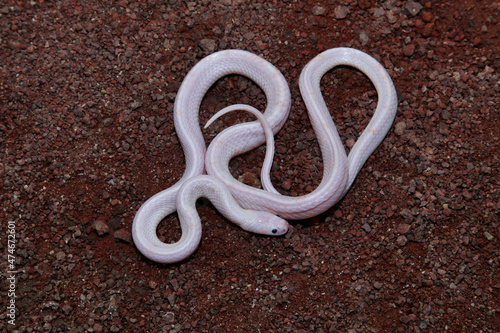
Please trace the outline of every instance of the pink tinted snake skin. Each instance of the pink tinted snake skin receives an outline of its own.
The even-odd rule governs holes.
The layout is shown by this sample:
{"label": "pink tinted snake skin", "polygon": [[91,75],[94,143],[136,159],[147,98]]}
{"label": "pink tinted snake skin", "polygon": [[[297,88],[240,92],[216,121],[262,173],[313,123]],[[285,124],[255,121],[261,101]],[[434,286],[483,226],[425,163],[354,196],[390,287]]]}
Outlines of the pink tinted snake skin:
{"label": "pink tinted snake skin", "polygon": [[[207,197],[225,217],[248,231],[271,235],[281,235],[287,232],[288,224],[284,219],[303,219],[315,216],[329,209],[345,195],[362,166],[387,134],[395,117],[397,106],[397,95],[391,79],[385,69],[375,59],[360,51],[348,48],[335,48],[323,52],[310,61],[302,71],[299,82],[300,90],[304,101],[323,156],[324,169],[321,183],[313,192],[299,197],[290,197],[279,194],[270,183],[268,172],[270,167],[264,168],[261,176],[265,190],[254,188],[238,182],[229,172],[229,161],[235,156],[256,148],[266,141],[263,129],[270,128],[275,135],[287,119],[291,101],[289,89],[284,77],[272,64],[252,53],[240,50],[228,50],[215,53],[203,59],[188,73],[179,90],[174,105],[174,124],[186,158],[186,169],[182,178],[173,186],[153,196],[141,206],[134,219],[132,230],[133,239],[140,252],[151,260],[164,263],[178,262],[186,258],[196,250],[201,239],[201,223],[194,204],[198,197]],[[322,96],[320,88],[320,80],[327,71],[341,64],[359,69],[371,80],[378,94],[378,104],[371,120],[347,156],[341,140]],[[261,87],[267,97],[267,106],[261,120],[232,126],[219,133],[212,141],[207,151],[198,120],[198,115],[201,102],[208,89],[219,79],[229,74],[238,74],[248,77]],[[180,240],[172,245],[160,241],[156,233],[157,226],[163,218],[176,211],[178,212],[182,233]],[[208,176],[201,176],[206,168]]]}

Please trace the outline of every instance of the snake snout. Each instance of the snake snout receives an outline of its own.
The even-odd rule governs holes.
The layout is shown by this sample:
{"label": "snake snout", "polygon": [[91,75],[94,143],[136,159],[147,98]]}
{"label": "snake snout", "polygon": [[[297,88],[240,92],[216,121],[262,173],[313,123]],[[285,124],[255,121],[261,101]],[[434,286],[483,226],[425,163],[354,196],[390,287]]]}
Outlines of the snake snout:
{"label": "snake snout", "polygon": [[280,236],[286,234],[288,231],[289,225],[287,221],[277,216],[273,215],[270,219],[269,222],[272,227],[270,235],[276,236]]}
{"label": "snake snout", "polygon": [[250,223],[246,223],[240,226],[244,229],[251,232],[260,234],[264,235],[275,236],[280,236],[288,233],[289,225],[287,221],[271,213],[262,211],[253,211],[257,215],[253,215],[252,222]]}

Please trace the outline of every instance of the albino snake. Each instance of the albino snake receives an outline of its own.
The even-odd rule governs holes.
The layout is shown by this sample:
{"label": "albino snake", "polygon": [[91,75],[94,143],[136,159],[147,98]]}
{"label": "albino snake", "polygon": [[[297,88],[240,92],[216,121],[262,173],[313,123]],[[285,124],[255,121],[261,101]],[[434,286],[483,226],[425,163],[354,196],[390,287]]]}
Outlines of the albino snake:
{"label": "albino snake", "polygon": [[[308,63],[302,71],[299,82],[300,90],[322,153],[324,166],[323,178],[319,186],[311,193],[296,198],[279,194],[271,185],[269,177],[270,161],[267,153],[261,177],[265,190],[254,188],[237,181],[229,172],[229,161],[234,157],[257,147],[266,141],[264,129],[271,129],[274,134],[278,132],[288,117],[291,100],[288,86],[282,74],[271,64],[257,55],[241,50],[228,50],[215,53],[203,59],[191,69],[184,80],[177,94],[174,106],[174,124],[186,158],[186,169],[182,178],[173,186],[153,196],[141,206],[134,219],[132,230],[133,239],[140,252],[150,259],[161,263],[171,263],[183,260],[195,251],[201,239],[201,224],[195,206],[196,198],[207,197],[224,216],[248,231],[271,235],[281,235],[287,232],[288,224],[284,219],[303,219],[315,216],[329,209],[345,195],[362,166],[387,134],[393,122],[397,107],[397,96],[392,80],[384,68],[375,59],[360,51],[348,48],[334,48],[321,53]],[[351,66],[366,74],[374,85],[378,95],[378,105],[371,120],[347,156],[341,140],[321,94],[320,80],[327,71],[339,65]],[[198,120],[199,107],[206,92],[217,80],[229,74],[240,74],[253,80],[266,93],[267,107],[260,121],[238,124],[225,129],[214,138],[207,151]],[[162,219],[174,211],[178,212],[182,233],[180,240],[173,244],[162,243],[157,237],[156,229]],[[225,108],[251,111],[251,107],[242,105]],[[208,176],[201,176],[206,168]]]}

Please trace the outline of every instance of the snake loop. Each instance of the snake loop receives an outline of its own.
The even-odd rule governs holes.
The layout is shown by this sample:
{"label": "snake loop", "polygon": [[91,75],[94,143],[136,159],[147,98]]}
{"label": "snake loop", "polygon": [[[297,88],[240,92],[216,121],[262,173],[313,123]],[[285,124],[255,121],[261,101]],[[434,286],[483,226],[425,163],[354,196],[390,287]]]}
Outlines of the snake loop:
{"label": "snake loop", "polygon": [[[193,203],[200,196],[208,197],[220,212],[234,223],[249,231],[272,235],[280,235],[287,232],[288,224],[284,219],[303,219],[318,215],[331,207],[346,194],[362,166],[387,134],[394,120],[397,108],[397,95],[389,74],[375,59],[360,51],[348,48],[334,48],[321,53],[308,63],[302,71],[299,81],[300,90],[304,101],[323,156],[324,171],[321,183],[313,192],[299,197],[290,197],[279,194],[272,186],[269,176],[272,159],[268,155],[270,148],[269,130],[276,134],[287,119],[291,101],[289,88],[282,74],[269,62],[249,52],[238,50],[228,50],[215,53],[203,59],[188,73],[179,90],[174,105],[174,124],[186,158],[186,169],[182,178],[173,186],[153,196],[141,206],[134,219],[132,230],[133,239],[139,251],[152,260],[167,263],[183,260],[194,252],[201,238],[201,225]],[[365,73],[375,86],[378,96],[377,107],[371,120],[347,156],[339,135],[329,113],[320,89],[320,78],[329,70],[340,65],[352,66]],[[238,74],[248,77],[261,87],[267,97],[267,107],[260,120],[231,126],[217,135],[206,150],[198,119],[199,107],[206,92],[217,80],[229,74]],[[233,157],[257,147],[266,141],[266,130],[268,144],[265,163],[261,177],[265,190],[254,188],[238,182],[229,172],[229,162]],[[178,210],[182,233],[179,243],[165,244],[157,238],[156,229],[162,218]],[[234,105],[220,111],[217,115],[236,109],[252,112],[250,106]],[[201,176],[206,168],[207,176]]]}

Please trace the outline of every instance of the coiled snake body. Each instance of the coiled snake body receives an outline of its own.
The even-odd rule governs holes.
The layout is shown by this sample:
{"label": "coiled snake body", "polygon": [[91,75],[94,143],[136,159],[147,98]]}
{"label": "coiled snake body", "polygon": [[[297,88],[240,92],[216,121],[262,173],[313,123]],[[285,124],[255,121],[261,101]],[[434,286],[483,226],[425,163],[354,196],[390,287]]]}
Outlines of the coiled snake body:
{"label": "coiled snake body", "polygon": [[[176,184],[152,197],[141,206],[134,219],[132,230],[133,239],[139,251],[152,260],[164,263],[172,263],[185,259],[195,251],[201,239],[201,224],[193,202],[201,196],[207,197],[224,216],[248,231],[271,235],[281,235],[287,232],[288,224],[284,219],[302,219],[315,216],[327,210],[345,195],[362,166],[387,134],[395,117],[397,106],[397,95],[391,79],[385,69],[375,59],[360,51],[348,48],[335,48],[323,52],[310,61],[302,71],[299,82],[300,90],[322,153],[324,168],[322,181],[314,191],[306,195],[295,197],[280,195],[270,184],[269,176],[270,162],[266,154],[268,167],[263,168],[262,181],[266,190],[254,188],[238,182],[229,172],[229,161],[234,157],[257,147],[266,141],[264,129],[276,134],[288,118],[291,100],[288,86],[282,74],[271,64],[257,55],[241,50],[228,50],[215,53],[203,59],[188,73],[179,90],[174,105],[174,124],[186,158],[186,169],[183,176]],[[375,86],[378,96],[378,104],[371,120],[347,156],[341,140],[320,91],[320,80],[327,71],[339,65],[351,66],[365,73]],[[199,107],[206,92],[217,80],[229,74],[238,74],[248,77],[261,87],[267,97],[267,105],[261,121],[238,124],[225,129],[214,138],[207,151],[198,120]],[[160,241],[155,232],[161,219],[176,211],[178,212],[182,231],[181,239],[177,243],[167,244]],[[208,176],[202,176],[205,168]],[[242,105],[241,109],[251,108]]]}

